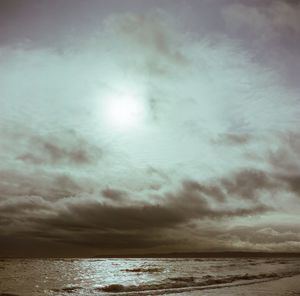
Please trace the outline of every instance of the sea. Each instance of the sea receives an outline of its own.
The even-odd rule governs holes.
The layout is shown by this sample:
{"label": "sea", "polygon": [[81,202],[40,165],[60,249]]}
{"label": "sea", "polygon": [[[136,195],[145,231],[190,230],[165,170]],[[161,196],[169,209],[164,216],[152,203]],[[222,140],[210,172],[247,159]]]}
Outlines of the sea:
{"label": "sea", "polygon": [[240,295],[247,296],[254,295],[291,296],[300,295],[300,258],[156,258],[115,258],[106,259],[102,258],[80,259],[0,259],[0,296],[32,296],[45,295],[49,296],[64,295],[125,295],[190,295],[217,296],[215,295],[230,296]]}

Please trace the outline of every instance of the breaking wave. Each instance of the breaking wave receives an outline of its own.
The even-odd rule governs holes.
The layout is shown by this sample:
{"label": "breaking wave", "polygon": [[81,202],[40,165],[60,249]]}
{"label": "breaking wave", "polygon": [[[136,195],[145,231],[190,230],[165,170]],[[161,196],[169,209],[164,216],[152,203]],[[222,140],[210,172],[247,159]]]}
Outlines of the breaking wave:
{"label": "breaking wave", "polygon": [[140,273],[142,272],[147,273],[147,272],[149,273],[160,272],[164,269],[160,268],[134,268],[132,269],[123,269],[120,271],[131,272],[136,273]]}
{"label": "breaking wave", "polygon": [[260,282],[273,280],[285,277],[288,277],[300,274],[300,272],[287,272],[282,274],[274,273],[264,273],[253,275],[249,274],[224,276],[219,278],[207,275],[200,278],[190,277],[174,277],[168,278],[161,283],[132,285],[113,284],[101,287],[95,288],[95,291],[102,292],[106,292],[112,294],[112,295],[122,293],[122,295],[159,295],[177,292],[182,292],[206,289],[219,288],[230,285],[231,286],[246,285]]}

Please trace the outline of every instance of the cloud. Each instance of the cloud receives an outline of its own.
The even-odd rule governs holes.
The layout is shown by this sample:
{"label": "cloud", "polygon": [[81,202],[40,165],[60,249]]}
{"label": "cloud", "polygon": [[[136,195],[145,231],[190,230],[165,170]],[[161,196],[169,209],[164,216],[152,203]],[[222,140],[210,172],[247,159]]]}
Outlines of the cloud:
{"label": "cloud", "polygon": [[280,134],[279,133],[278,140],[279,138],[278,145],[275,149],[270,149],[268,155],[268,161],[270,164],[274,175],[278,182],[282,182],[286,186],[288,190],[294,194],[299,197],[300,195],[299,176],[300,162],[298,161],[300,152],[300,148],[299,133],[289,132],[290,133]]}
{"label": "cloud", "polygon": [[102,196],[108,199],[115,201],[121,201],[125,198],[127,197],[127,193],[124,191],[116,189],[111,188],[107,188],[101,191]]}
{"label": "cloud", "polygon": [[[228,203],[224,209],[224,202],[217,208],[212,208],[209,204],[209,198],[203,194],[213,195],[215,188],[211,192],[203,186],[198,185],[194,182],[184,182],[177,192],[170,192],[160,197],[157,202],[145,202],[133,201],[120,204],[107,203],[107,196],[116,195],[117,190],[105,190],[101,192],[107,195],[102,198],[91,196],[67,198],[53,202],[37,196],[26,196],[7,199],[0,202],[0,211],[3,223],[0,227],[5,235],[18,235],[31,240],[42,239],[71,245],[76,244],[88,247],[100,247],[104,249],[144,249],[166,245],[170,245],[177,240],[179,244],[184,242],[179,228],[193,221],[221,221],[230,218],[258,215],[266,212],[270,209],[263,204],[232,208]],[[177,237],[173,238],[169,233],[173,231],[177,232]]]}
{"label": "cloud", "polygon": [[30,129],[16,125],[13,125],[8,128],[1,130],[2,147],[0,149],[0,154],[2,161],[0,172],[1,179],[0,184],[0,199],[7,199],[11,197],[26,196],[40,196],[48,200],[56,200],[65,197],[74,196],[82,192],[89,192],[97,189],[92,186],[92,181],[85,174],[86,170],[91,170],[99,165],[103,159],[104,153],[102,148],[86,138],[71,130],[62,129],[54,135],[50,133]]}
{"label": "cloud", "polygon": [[290,191],[294,193],[299,197],[300,197],[300,176],[299,174],[297,175],[291,175],[279,176],[279,180],[280,179],[285,182],[288,186]]}
{"label": "cloud", "polygon": [[83,190],[87,190],[88,191],[86,187],[81,185],[83,182],[79,182],[66,174],[62,173],[57,173],[41,171],[38,170],[29,174],[25,172],[20,172],[13,170],[4,170],[6,169],[0,171],[1,180],[0,183],[0,199],[6,199],[11,197],[26,196],[42,196],[42,197],[50,200],[54,200],[65,197],[75,195],[79,192]]}
{"label": "cloud", "polygon": [[290,34],[287,40],[295,34],[300,34],[299,24],[300,8],[299,3],[289,3],[286,1],[275,0],[277,1],[267,1],[263,2],[257,1],[250,3],[242,1],[230,3],[222,10],[227,26],[233,30],[240,30],[240,32],[256,34],[252,36],[268,42],[271,39],[285,38],[283,33]]}
{"label": "cloud", "polygon": [[269,175],[261,171],[255,170],[245,170],[235,174],[232,178],[225,178],[221,181],[228,195],[235,195],[242,198],[250,199],[254,199],[258,198],[262,190],[272,191],[272,189],[278,189],[278,185],[276,181],[272,179]]}
{"label": "cloud", "polygon": [[244,133],[224,133],[226,134],[221,134],[217,137],[214,139],[212,139],[212,143],[217,145],[221,144],[226,145],[230,145],[234,146],[241,145],[245,145],[249,143],[252,139],[254,137],[250,134]]}
{"label": "cloud", "polygon": [[28,140],[27,146],[28,152],[25,152],[17,157],[18,160],[21,160],[27,163],[37,165],[44,165],[48,164],[52,165],[63,164],[79,166],[92,164],[98,162],[102,157],[102,151],[99,147],[91,145],[91,144],[79,137],[73,131],[66,131],[62,137],[48,135],[40,136],[32,136]]}
{"label": "cloud", "polygon": [[300,38],[300,6],[298,2],[294,1],[285,1],[277,0],[275,1],[231,1],[222,8],[221,14],[224,20],[225,24],[223,32],[229,36],[237,39],[249,49],[252,49],[252,52],[256,52],[255,57],[256,59],[281,73],[281,79],[288,85],[298,88],[295,76],[299,74],[300,70],[300,65],[297,57],[300,47],[299,36]]}
{"label": "cloud", "polygon": [[[95,253],[99,247],[104,253],[109,251],[118,252],[130,252],[134,250],[138,252],[145,252],[159,250],[175,250],[186,245],[188,241],[194,244],[197,249],[204,250],[210,247],[216,250],[232,249],[241,250],[283,250],[287,245],[291,251],[296,250],[295,242],[298,236],[276,226],[276,230],[271,231],[272,226],[262,226],[253,232],[253,226],[240,228],[234,224],[235,219],[241,219],[249,217],[259,217],[271,212],[276,214],[279,210],[274,203],[270,206],[262,201],[261,192],[267,192],[272,196],[289,189],[284,182],[279,183],[276,177],[260,171],[253,171],[245,170],[205,184],[191,180],[184,180],[176,191],[170,191],[147,200],[140,200],[138,196],[134,197],[137,193],[131,193],[112,188],[104,188],[98,196],[78,191],[77,196],[55,200],[47,200],[39,196],[18,196],[0,201],[1,228],[9,241],[14,236],[23,237],[24,242],[59,244],[72,248],[75,253],[86,252]],[[232,228],[228,230],[229,220],[233,224]],[[201,239],[196,237],[202,233]]]}
{"label": "cloud", "polygon": [[217,237],[222,241],[229,246],[237,248],[243,248],[248,250],[273,251],[293,252],[297,252],[299,247],[300,241],[300,234],[298,229],[299,227],[292,224],[282,226],[275,224],[270,225],[266,224],[267,225],[241,227],[243,226],[234,227],[230,229],[227,229],[225,234],[218,234]]}
{"label": "cloud", "polygon": [[157,61],[157,57],[161,57],[161,58],[176,64],[183,65],[187,62],[187,59],[177,46],[178,45],[178,38],[175,34],[174,28],[170,28],[168,22],[162,20],[169,17],[165,14],[156,12],[151,14],[145,15],[128,14],[123,16],[117,15],[112,17],[106,21],[106,25],[113,34],[117,34],[128,40],[131,44],[133,43],[137,46],[142,48],[145,51],[150,54],[149,57],[148,66],[151,67],[151,63],[154,71],[155,65],[159,67],[159,61]]}
{"label": "cloud", "polygon": [[253,238],[250,239],[254,241],[254,243],[259,243],[263,244],[270,243],[278,243],[295,242],[299,242],[300,244],[300,233],[294,232],[289,230],[281,232],[273,229],[274,228],[268,227],[267,228],[263,228],[258,230],[253,234]]}
{"label": "cloud", "polygon": [[194,192],[196,193],[205,195],[220,202],[224,202],[226,200],[226,196],[222,190],[218,185],[204,184],[199,183],[199,182],[189,180],[183,182],[183,185],[186,192]]}

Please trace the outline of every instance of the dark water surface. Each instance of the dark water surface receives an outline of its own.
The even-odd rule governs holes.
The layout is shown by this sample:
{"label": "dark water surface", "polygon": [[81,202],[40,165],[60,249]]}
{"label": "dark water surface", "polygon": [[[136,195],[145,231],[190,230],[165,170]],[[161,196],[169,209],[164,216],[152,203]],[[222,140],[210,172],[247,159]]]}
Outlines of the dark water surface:
{"label": "dark water surface", "polygon": [[165,295],[246,295],[254,295],[291,296],[300,295],[300,258],[255,258],[201,259],[197,258],[181,259],[138,259],[1,259],[0,264],[0,296],[9,295],[31,296],[44,295]]}

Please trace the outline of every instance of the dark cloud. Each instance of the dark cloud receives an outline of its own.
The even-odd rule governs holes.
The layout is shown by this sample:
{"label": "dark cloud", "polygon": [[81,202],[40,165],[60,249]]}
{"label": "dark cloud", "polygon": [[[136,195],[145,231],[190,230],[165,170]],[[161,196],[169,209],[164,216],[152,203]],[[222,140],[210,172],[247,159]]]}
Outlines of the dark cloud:
{"label": "dark cloud", "polygon": [[29,137],[26,148],[30,151],[22,154],[17,157],[18,160],[21,160],[27,163],[37,165],[54,164],[61,164],[65,163],[69,165],[79,165],[79,166],[96,163],[102,158],[102,149],[90,144],[76,135],[77,134],[71,131],[67,131],[63,137],[52,136],[50,135]]}
{"label": "dark cloud", "polygon": [[215,199],[220,202],[224,202],[226,199],[226,195],[223,191],[221,186],[220,188],[218,185],[206,185],[193,181],[185,181],[183,184],[184,188],[186,191],[187,192],[195,192],[211,198]]}
{"label": "dark cloud", "polygon": [[124,191],[111,188],[107,188],[101,191],[103,197],[107,198],[108,199],[115,201],[121,201],[125,198],[127,197],[127,193]]}
{"label": "dark cloud", "polygon": [[[94,167],[103,159],[103,150],[96,145],[91,143],[73,131],[69,130],[62,130],[55,135],[47,133],[37,135],[36,131],[17,128],[13,130],[7,129],[6,133],[1,130],[2,144],[0,148],[0,152],[2,159],[2,165],[0,171],[0,199],[5,198],[21,196],[41,196],[46,199],[50,200],[54,200],[65,197],[74,196],[82,192],[88,192],[96,190],[85,177],[78,178],[78,174],[72,170],[78,168],[82,172]],[[6,160],[10,160],[13,166],[6,164]]]}
{"label": "dark cloud", "polygon": [[296,175],[283,175],[277,176],[277,178],[285,183],[288,187],[288,191],[289,191],[295,194],[299,197],[300,197],[300,174]]}
{"label": "dark cloud", "polygon": [[280,185],[268,174],[262,171],[256,170],[244,170],[235,174],[234,174],[232,178],[224,178],[220,181],[223,187],[228,195],[235,195],[241,198],[244,198],[252,200],[259,198],[259,194],[264,190],[272,192],[272,190],[276,190],[280,189]]}
{"label": "dark cloud", "polygon": [[[112,249],[131,248],[129,249],[149,248],[157,246],[171,244],[174,240],[163,235],[194,220],[202,221],[209,220],[215,221],[230,218],[256,215],[267,212],[269,208],[263,204],[239,208],[221,208],[212,208],[203,194],[218,196],[219,192],[214,189],[206,188],[194,182],[184,182],[181,188],[176,192],[172,192],[160,197],[161,201],[155,204],[134,202],[121,205],[111,205],[103,201],[87,198],[73,198],[65,199],[55,202],[50,202],[35,196],[10,199],[5,200],[0,203],[0,211],[4,224],[0,228],[13,235],[20,235],[34,239],[40,239],[71,244],[77,244]],[[118,190],[103,190],[105,196],[118,195]]]}
{"label": "dark cloud", "polygon": [[269,149],[268,153],[268,160],[276,172],[281,172],[285,174],[298,174],[300,166],[298,159],[300,155],[300,134],[293,132],[286,132],[286,133],[278,135],[279,145],[274,149]]}
{"label": "dark cloud", "polygon": [[274,172],[274,175],[278,182],[280,182],[286,186],[286,190],[291,192],[300,197],[300,177],[299,173],[300,167],[300,162],[298,161],[300,154],[300,137],[299,133],[289,132],[290,133],[280,134],[279,137],[279,145],[274,149],[270,149],[268,156],[268,160],[271,165]]}
{"label": "dark cloud", "polygon": [[[22,237],[25,242],[32,241],[44,244],[60,244],[74,246],[73,252],[94,252],[98,247],[105,252],[112,250],[135,250],[144,251],[157,248],[168,250],[184,245],[184,241],[195,239],[190,223],[205,224],[209,221],[218,222],[225,222],[234,218],[260,215],[272,210],[277,210],[260,202],[259,193],[263,191],[270,192],[287,189],[288,181],[282,179],[282,187],[278,186],[272,177],[261,171],[244,170],[229,177],[218,180],[213,184],[203,184],[190,180],[184,181],[177,191],[167,193],[157,198],[155,202],[136,201],[128,199],[128,193],[117,189],[109,188],[102,190],[102,198],[93,196],[67,198],[52,202],[38,196],[22,196],[2,200],[0,204],[1,228],[8,237],[13,236]],[[246,229],[227,231],[225,236],[221,224],[209,233],[200,231],[207,236],[202,238],[204,243],[212,246],[232,249],[242,241],[245,246],[249,244],[249,249],[257,243],[272,248],[273,244],[293,241],[299,236],[279,229],[272,231],[266,226],[255,232]],[[232,202],[227,202],[228,198],[234,198],[248,200],[248,205],[237,207]],[[216,235],[214,241],[210,236],[212,232]],[[216,204],[212,208],[212,199]],[[264,234],[268,238],[263,241]],[[174,238],[172,232],[176,233]]]}
{"label": "dark cloud", "polygon": [[300,177],[298,173],[279,173],[271,172],[267,173],[263,171],[255,170],[246,170],[236,173],[230,178],[221,178],[221,187],[228,197],[233,195],[237,197],[254,201],[258,199],[258,201],[263,193],[271,194],[276,194],[284,192],[295,194],[296,196],[300,196]]}
{"label": "dark cloud", "polygon": [[67,175],[68,174],[40,171],[36,171],[29,174],[25,172],[21,171],[19,172],[15,170],[1,170],[0,173],[1,178],[0,185],[0,199],[3,198],[29,196],[41,196],[46,199],[53,200],[69,196],[77,195],[80,191],[89,191],[86,187],[82,185],[82,181],[80,182]]}

